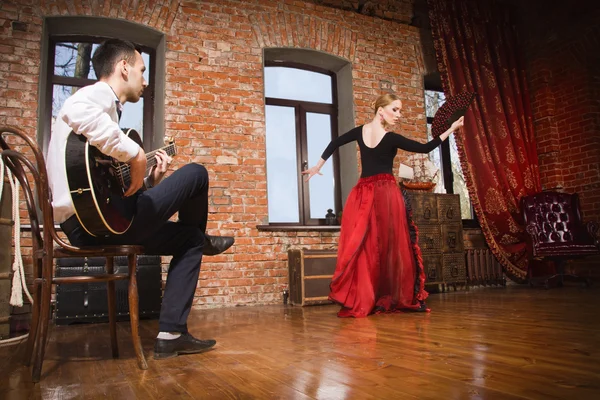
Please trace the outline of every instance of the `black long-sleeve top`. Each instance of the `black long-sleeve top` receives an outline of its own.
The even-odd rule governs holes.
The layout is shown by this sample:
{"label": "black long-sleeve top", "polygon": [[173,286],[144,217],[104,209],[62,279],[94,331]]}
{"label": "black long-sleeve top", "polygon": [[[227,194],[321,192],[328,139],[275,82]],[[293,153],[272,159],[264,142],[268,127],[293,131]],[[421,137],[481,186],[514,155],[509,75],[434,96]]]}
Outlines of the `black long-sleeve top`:
{"label": "black long-sleeve top", "polygon": [[376,147],[370,148],[364,143],[362,134],[363,126],[361,125],[353,129],[331,141],[321,156],[322,160],[327,160],[338,147],[358,140],[361,157],[362,169],[361,177],[366,177],[384,173],[392,174],[393,162],[398,149],[418,153],[428,153],[441,144],[442,140],[438,137],[427,143],[422,143],[412,140],[393,132],[387,132]]}

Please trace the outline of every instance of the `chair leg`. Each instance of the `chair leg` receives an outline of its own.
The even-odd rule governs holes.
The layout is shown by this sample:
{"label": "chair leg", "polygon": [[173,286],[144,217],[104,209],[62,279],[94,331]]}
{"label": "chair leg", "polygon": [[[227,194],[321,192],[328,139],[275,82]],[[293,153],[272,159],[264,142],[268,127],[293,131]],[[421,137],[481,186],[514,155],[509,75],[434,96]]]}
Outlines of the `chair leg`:
{"label": "chair leg", "polygon": [[145,370],[149,368],[148,367],[143,351],[139,334],[139,302],[137,282],[137,255],[128,255],[128,262],[129,270],[128,272],[129,276],[128,297],[132,339],[138,362],[139,369]]}
{"label": "chair leg", "polygon": [[563,282],[567,281],[571,282],[575,282],[582,283],[587,287],[591,286],[591,280],[588,278],[576,275],[570,274],[563,274],[562,277]]}
{"label": "chair leg", "polygon": [[50,279],[43,279],[41,286],[41,295],[40,312],[38,332],[36,336],[35,351],[33,363],[32,378],[33,382],[39,382],[40,378],[47,340],[48,328],[50,316],[51,294],[52,283]]}
{"label": "chair leg", "polygon": [[563,275],[559,273],[558,273],[547,278],[543,283],[544,288],[549,289],[549,288],[558,287],[562,287],[563,285],[563,278],[562,280]]}
{"label": "chair leg", "polygon": [[566,260],[560,259],[555,261],[556,269],[556,273],[548,278],[544,282],[544,286],[546,289],[554,287],[560,287],[564,286],[564,282],[570,281],[571,282],[577,282],[582,283],[586,286],[590,286],[591,282],[588,278],[582,277],[572,274],[565,274],[565,270]]}
{"label": "chair leg", "polygon": [[[109,315],[109,325],[111,342],[112,354],[113,358],[118,358],[119,354],[117,337],[116,324],[116,302],[115,281],[108,281],[107,284],[108,313]],[[106,274],[114,274],[114,257],[106,257]]]}
{"label": "chair leg", "polygon": [[25,367],[31,364],[34,347],[38,332],[40,313],[41,282],[37,281],[34,281],[34,288],[32,310],[32,314],[30,330],[26,346],[24,362]]}

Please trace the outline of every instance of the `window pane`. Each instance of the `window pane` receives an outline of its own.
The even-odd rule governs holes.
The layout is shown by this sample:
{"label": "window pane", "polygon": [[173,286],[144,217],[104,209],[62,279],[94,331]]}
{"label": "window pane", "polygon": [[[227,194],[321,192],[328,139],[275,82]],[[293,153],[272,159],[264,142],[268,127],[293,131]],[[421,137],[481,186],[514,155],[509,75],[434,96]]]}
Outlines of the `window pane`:
{"label": "window pane", "polygon": [[268,203],[269,222],[273,223],[282,222],[299,222],[298,189],[298,166],[296,152],[295,109],[291,107],[274,106],[266,105],[266,145],[267,167]]}
{"label": "window pane", "polygon": [[[434,189],[434,193],[447,193],[443,177],[442,161],[441,156],[441,146],[437,146],[439,147],[430,152],[428,156],[430,160],[435,166],[438,172],[434,182],[436,182],[436,186]],[[431,141],[433,138],[431,131],[432,125],[428,123],[427,126],[427,133],[428,141]]]}
{"label": "window pane", "polygon": [[[334,176],[333,163],[329,159],[326,164],[322,167],[321,172],[323,176],[318,175],[312,178],[309,182],[310,208],[310,219],[324,219],[328,209],[335,210],[334,184]],[[306,112],[307,130],[308,165],[313,167],[318,161],[323,151],[331,140],[331,116],[327,114],[319,114]]]}
{"label": "window pane", "polygon": [[315,102],[330,104],[332,103],[332,83],[331,76],[315,72],[293,68],[283,67],[265,67],[265,97]]}
{"label": "window pane", "polygon": [[54,74],[58,76],[97,79],[91,63],[91,57],[98,44],[86,43],[73,43],[64,42],[56,44],[55,53],[54,70]]}
{"label": "window pane", "polygon": [[[76,43],[62,42],[56,44],[55,55],[54,74],[58,76],[97,79],[91,60],[92,56],[100,43]],[[143,75],[147,82],[149,82],[150,71],[149,54],[143,51],[141,54],[145,64],[146,70]]]}
{"label": "window pane", "polygon": [[444,104],[445,100],[445,96],[443,92],[433,91],[429,90],[425,90],[425,99],[426,113],[426,117],[433,117],[439,108]]}
{"label": "window pane", "polygon": [[[136,130],[143,141],[144,98],[143,97],[136,103],[127,102],[123,105],[123,109],[119,125],[123,128],[132,128]],[[143,75],[146,81],[149,82],[150,66],[149,54],[145,52],[141,53],[146,69]]]}
{"label": "window pane", "polygon": [[52,114],[53,120],[56,118],[66,99],[68,98],[79,89],[78,87],[59,85],[53,85],[52,104]]}
{"label": "window pane", "polygon": [[[84,43],[60,43],[56,46],[55,69],[55,74],[63,76],[74,77],[76,72],[83,73],[85,72],[81,66],[77,67],[77,60],[82,60],[81,54],[84,53],[83,58],[88,57],[88,62],[90,69],[86,75],[81,77],[96,79],[96,77],[87,53],[87,49],[91,48],[92,44]],[[123,113],[118,125],[124,128],[134,128],[143,140],[143,121],[144,99],[142,98],[136,103],[127,102],[123,107]],[[54,85],[53,92],[52,117],[56,117],[65,100],[78,89],[72,86]],[[146,68],[144,75],[147,82],[149,82],[150,66],[149,54],[144,52],[142,55]],[[98,44],[93,44],[92,53],[98,46]]]}
{"label": "window pane", "polygon": [[151,72],[150,57],[148,53],[142,52],[141,55],[145,65],[146,69],[143,74],[143,75],[145,79],[148,84],[150,83],[150,74]]}
{"label": "window pane", "polygon": [[119,121],[119,125],[123,128],[132,128],[136,130],[139,134],[141,139],[143,139],[143,109],[144,99],[140,97],[140,100],[136,103],[128,102],[124,104],[121,117]]}
{"label": "window pane", "polygon": [[453,190],[454,194],[458,194],[460,197],[462,219],[472,219],[473,217],[471,213],[471,203],[469,197],[468,189],[464,178],[462,169],[459,161],[459,157],[456,143],[454,135],[450,135],[449,140],[452,166],[453,180]]}

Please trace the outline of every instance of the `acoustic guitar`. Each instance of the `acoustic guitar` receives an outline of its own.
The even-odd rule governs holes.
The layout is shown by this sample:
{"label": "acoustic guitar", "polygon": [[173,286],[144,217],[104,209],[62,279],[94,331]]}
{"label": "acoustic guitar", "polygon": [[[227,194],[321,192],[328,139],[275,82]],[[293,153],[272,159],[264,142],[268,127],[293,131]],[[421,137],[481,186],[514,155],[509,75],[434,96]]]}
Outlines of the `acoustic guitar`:
{"label": "acoustic guitar", "polygon": [[[130,166],[103,154],[96,148],[89,144],[85,136],[71,132],[67,140],[66,151],[66,173],[71,196],[79,222],[88,233],[94,236],[104,236],[125,233],[131,225],[135,211],[136,195],[124,198],[124,194],[131,182]],[[123,132],[141,146],[142,142],[138,132],[133,129],[124,128]],[[155,151],[146,153],[147,163],[146,175],[156,164]],[[169,144],[158,150],[163,150],[172,157],[177,152],[174,144],[171,139]],[[144,186],[141,191],[146,190]]]}

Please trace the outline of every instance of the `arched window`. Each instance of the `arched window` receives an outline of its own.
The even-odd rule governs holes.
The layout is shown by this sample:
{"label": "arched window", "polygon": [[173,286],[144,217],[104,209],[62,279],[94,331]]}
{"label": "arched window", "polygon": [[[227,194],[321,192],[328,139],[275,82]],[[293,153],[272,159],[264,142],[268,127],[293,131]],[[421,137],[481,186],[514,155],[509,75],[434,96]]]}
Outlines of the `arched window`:
{"label": "arched window", "polygon": [[349,191],[356,182],[358,175],[356,149],[347,146],[334,154],[321,169],[323,176],[315,176],[307,184],[301,172],[317,163],[324,149],[331,140],[354,126],[351,69],[350,62],[325,53],[311,50],[285,48],[265,49],[264,83],[265,87],[266,147],[269,226],[312,226],[325,225],[325,218],[330,209],[338,216]]}
{"label": "arched window", "polygon": [[41,85],[44,98],[39,107],[39,137],[45,151],[50,140],[52,123],[58,112],[67,98],[80,88],[95,83],[97,79],[91,63],[92,54],[100,43],[109,38],[118,38],[132,41],[142,49],[142,56],[146,65],[145,79],[149,83],[138,103],[125,103],[120,126],[136,129],[142,137],[146,150],[161,146],[164,135],[164,106],[162,101],[155,103],[154,99],[164,99],[164,35],[152,29],[125,21],[91,17],[47,17],[44,22],[44,41],[42,51]]}
{"label": "arched window", "polygon": [[292,64],[282,65],[265,65],[266,142],[269,223],[298,223],[306,225],[317,225],[324,220],[329,208],[335,212],[341,210],[341,198],[339,184],[339,164],[337,155],[321,169],[322,176],[313,178],[307,184],[299,173],[317,163],[323,150],[332,139],[332,134],[337,131],[337,108],[335,100],[335,76],[327,71]]}

